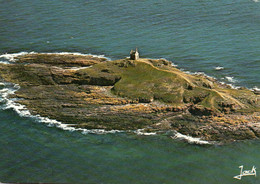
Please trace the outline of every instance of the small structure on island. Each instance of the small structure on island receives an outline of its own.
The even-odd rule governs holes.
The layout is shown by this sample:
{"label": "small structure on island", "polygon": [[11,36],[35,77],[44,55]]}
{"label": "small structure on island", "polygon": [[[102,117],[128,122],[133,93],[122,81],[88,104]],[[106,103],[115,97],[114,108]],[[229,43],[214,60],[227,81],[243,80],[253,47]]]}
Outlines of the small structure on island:
{"label": "small structure on island", "polygon": [[131,50],[130,53],[130,59],[133,60],[138,60],[139,58],[139,53],[137,47],[135,51]]}

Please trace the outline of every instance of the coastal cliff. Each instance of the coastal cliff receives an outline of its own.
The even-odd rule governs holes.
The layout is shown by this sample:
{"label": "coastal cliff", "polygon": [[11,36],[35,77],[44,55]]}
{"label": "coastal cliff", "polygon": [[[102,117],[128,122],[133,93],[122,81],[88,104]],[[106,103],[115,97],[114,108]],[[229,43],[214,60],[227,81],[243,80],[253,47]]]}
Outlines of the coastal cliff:
{"label": "coastal cliff", "polygon": [[260,94],[245,88],[233,89],[228,85],[220,83],[215,79],[199,74],[187,74],[172,66],[170,61],[163,59],[145,59],[141,58],[137,60],[123,59],[111,61],[93,56],[82,56],[70,54],[28,54],[15,58],[16,62],[9,64],[0,64],[0,77],[2,81],[19,84],[21,88],[8,98],[16,98],[18,103],[25,105],[32,114],[55,119],[71,127],[91,129],[120,130],[136,130],[141,129],[145,132],[156,132],[160,133],[172,131],[177,131],[183,134],[201,138],[210,141],[220,141],[224,142],[236,140],[252,139],[260,137]]}

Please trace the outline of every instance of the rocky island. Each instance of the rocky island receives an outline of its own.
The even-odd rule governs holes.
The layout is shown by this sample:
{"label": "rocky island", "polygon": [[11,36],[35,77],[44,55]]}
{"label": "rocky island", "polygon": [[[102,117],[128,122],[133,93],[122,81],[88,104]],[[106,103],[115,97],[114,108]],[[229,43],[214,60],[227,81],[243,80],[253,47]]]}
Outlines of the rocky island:
{"label": "rocky island", "polygon": [[216,79],[199,74],[188,74],[172,66],[171,62],[164,59],[129,58],[111,61],[104,58],[70,54],[46,54],[34,53],[16,57],[15,62],[8,64],[0,64],[0,79],[5,82],[18,83],[21,88],[8,98],[15,98],[17,103],[24,104],[31,114],[51,118],[76,128],[115,130],[141,130],[145,132],[155,132],[160,133],[172,131],[176,131],[189,136],[201,138],[208,141],[214,141],[227,142],[236,140],[253,139],[260,137],[260,93],[245,88],[233,89],[228,85],[220,83]]}

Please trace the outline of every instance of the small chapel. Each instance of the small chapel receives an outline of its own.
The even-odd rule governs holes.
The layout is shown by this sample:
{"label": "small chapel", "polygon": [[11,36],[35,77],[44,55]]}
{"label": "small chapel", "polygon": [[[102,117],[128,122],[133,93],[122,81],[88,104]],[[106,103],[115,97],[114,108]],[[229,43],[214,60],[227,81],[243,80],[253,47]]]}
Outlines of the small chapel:
{"label": "small chapel", "polygon": [[130,51],[130,59],[133,60],[138,60],[139,58],[139,53],[137,47],[135,51],[133,50]]}

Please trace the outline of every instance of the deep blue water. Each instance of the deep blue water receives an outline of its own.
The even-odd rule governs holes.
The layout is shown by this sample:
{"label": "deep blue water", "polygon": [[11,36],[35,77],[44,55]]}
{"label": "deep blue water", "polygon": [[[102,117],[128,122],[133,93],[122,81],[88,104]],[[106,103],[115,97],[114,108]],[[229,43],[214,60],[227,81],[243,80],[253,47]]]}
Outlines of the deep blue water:
{"label": "deep blue water", "polygon": [[[113,59],[125,58],[131,49],[138,47],[142,57],[157,58],[163,57],[172,61],[182,69],[193,72],[203,72],[220,80],[234,85],[260,88],[260,3],[249,0],[212,1],[162,0],[143,0],[137,1],[123,0],[80,0],[76,1],[60,0],[36,0],[32,1],[20,0],[0,0],[0,54],[9,53],[18,53],[22,51],[49,52],[76,52],[98,54],[102,54]],[[162,136],[143,136],[120,134],[97,135],[93,134],[84,135],[78,132],[68,132],[36,122],[29,118],[23,118],[10,109],[0,111],[0,182],[7,182],[103,183],[260,183],[260,177],[248,176],[237,182],[232,176],[239,174],[238,166],[244,165],[246,169],[251,169],[253,165],[260,168],[259,141],[248,141],[220,146],[204,146],[192,145]],[[223,66],[223,70],[215,71],[216,66]],[[228,81],[227,77],[233,77],[233,81]]]}

